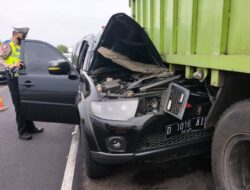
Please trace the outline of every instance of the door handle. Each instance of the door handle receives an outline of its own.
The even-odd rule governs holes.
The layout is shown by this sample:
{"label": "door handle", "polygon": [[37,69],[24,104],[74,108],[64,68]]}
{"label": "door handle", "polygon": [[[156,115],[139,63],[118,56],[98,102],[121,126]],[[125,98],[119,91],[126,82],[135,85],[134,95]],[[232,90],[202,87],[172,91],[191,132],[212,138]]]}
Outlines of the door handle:
{"label": "door handle", "polygon": [[35,86],[35,84],[30,81],[25,81],[25,82],[20,84],[21,86],[30,87]]}

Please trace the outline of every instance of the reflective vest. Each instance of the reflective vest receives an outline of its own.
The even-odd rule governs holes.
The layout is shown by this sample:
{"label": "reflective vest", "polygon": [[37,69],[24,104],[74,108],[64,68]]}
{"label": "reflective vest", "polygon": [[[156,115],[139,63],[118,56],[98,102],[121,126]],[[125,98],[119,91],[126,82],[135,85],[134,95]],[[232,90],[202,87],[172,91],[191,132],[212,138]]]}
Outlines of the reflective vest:
{"label": "reflective vest", "polygon": [[10,41],[9,44],[11,48],[11,53],[5,61],[7,64],[14,64],[20,61],[20,46],[15,44],[13,41]]}
{"label": "reflective vest", "polygon": [[[13,41],[10,41],[8,42],[11,48],[11,54],[9,55],[7,59],[5,59],[5,62],[10,65],[10,64],[14,64],[20,61],[20,46],[15,44]],[[11,79],[12,79],[19,76],[19,70],[17,69],[13,69],[15,70],[11,70],[9,73]]]}

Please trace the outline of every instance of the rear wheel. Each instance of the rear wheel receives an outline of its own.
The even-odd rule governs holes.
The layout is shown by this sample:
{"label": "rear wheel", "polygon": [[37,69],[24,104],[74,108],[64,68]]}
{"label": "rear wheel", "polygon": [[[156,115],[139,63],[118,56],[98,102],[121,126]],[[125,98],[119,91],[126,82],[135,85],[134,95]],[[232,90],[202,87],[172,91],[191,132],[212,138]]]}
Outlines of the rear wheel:
{"label": "rear wheel", "polygon": [[214,135],[212,147],[212,160],[213,172],[215,184],[217,189],[224,190],[245,190],[250,189],[250,100],[246,100],[235,104],[226,110],[226,111],[222,116],[217,125]]}
{"label": "rear wheel", "polygon": [[84,134],[83,130],[81,130],[81,139],[83,151],[84,165],[84,167],[86,171],[87,176],[90,178],[99,178],[104,177],[110,174],[111,170],[109,165],[104,164],[96,162],[93,158],[90,151],[87,141]]}

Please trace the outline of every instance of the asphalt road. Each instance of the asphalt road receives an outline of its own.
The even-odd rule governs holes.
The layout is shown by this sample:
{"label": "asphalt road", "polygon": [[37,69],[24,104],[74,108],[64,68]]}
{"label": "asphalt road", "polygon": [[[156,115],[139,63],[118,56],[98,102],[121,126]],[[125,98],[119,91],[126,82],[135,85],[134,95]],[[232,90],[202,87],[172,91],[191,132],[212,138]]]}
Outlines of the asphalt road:
{"label": "asphalt road", "polygon": [[15,121],[14,107],[12,105],[8,89],[1,85],[0,88],[0,95],[3,99],[6,106],[10,106],[8,110],[0,112],[0,190],[59,190],[61,186],[70,145],[71,144],[72,134],[71,134],[74,129],[73,125],[58,124],[50,123],[36,123],[37,126],[46,128],[45,129],[44,133],[35,135],[33,136],[33,140],[29,141],[20,140],[17,135],[17,129]]}

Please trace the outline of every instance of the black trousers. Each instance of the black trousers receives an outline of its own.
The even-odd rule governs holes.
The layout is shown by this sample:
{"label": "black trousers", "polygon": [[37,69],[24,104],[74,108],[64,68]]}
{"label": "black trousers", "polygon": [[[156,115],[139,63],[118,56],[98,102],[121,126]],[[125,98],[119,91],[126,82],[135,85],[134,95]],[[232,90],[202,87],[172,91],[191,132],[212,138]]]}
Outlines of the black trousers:
{"label": "black trousers", "polygon": [[18,130],[18,132],[20,135],[30,130],[35,127],[33,121],[28,121],[25,117],[21,112],[20,97],[18,86],[18,79],[17,77],[13,79],[8,79],[7,82],[9,88],[10,94],[11,92],[12,101],[14,105],[16,114],[16,119]]}

